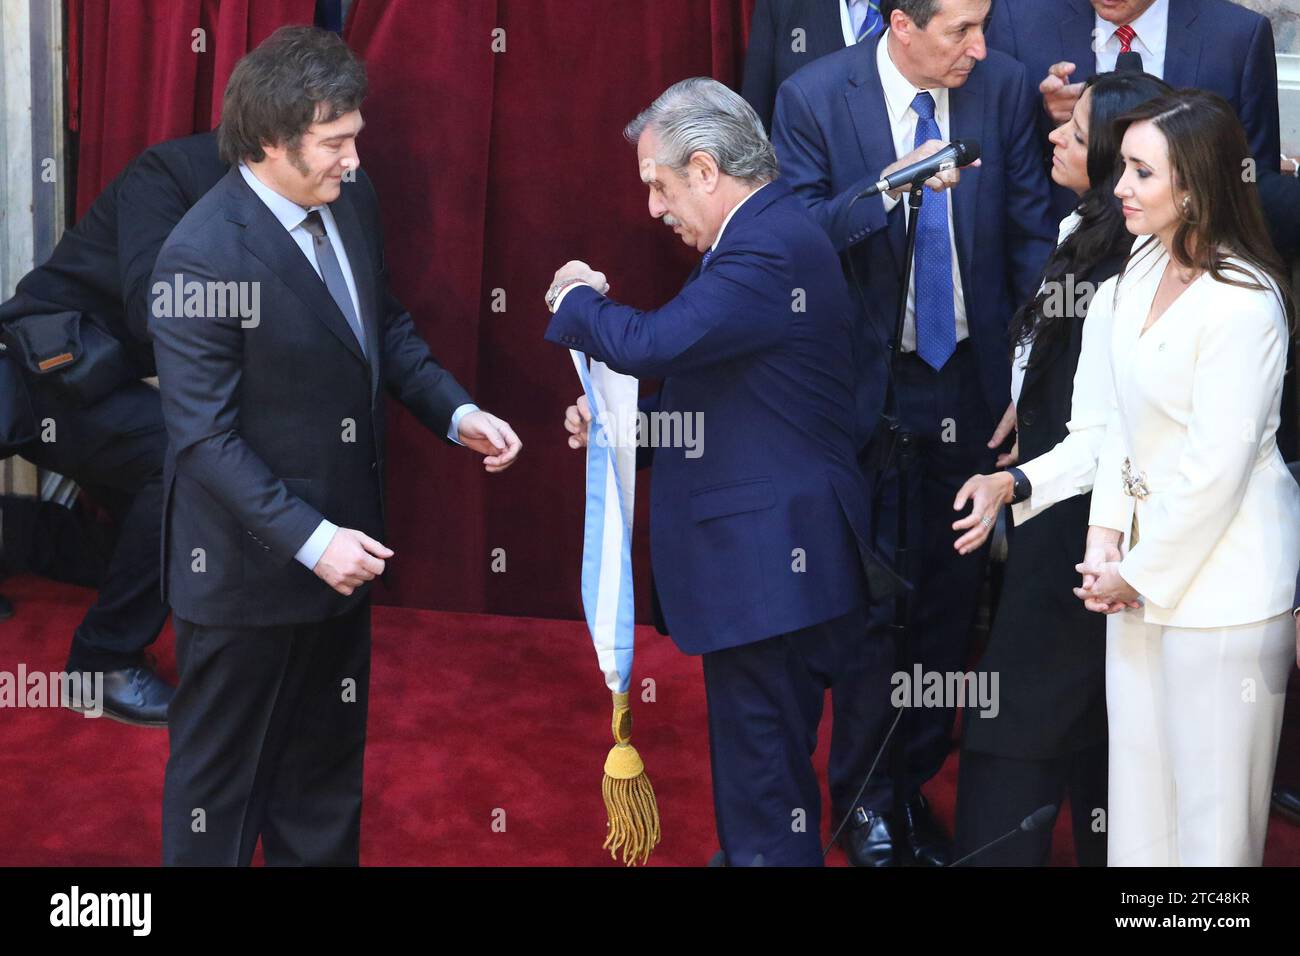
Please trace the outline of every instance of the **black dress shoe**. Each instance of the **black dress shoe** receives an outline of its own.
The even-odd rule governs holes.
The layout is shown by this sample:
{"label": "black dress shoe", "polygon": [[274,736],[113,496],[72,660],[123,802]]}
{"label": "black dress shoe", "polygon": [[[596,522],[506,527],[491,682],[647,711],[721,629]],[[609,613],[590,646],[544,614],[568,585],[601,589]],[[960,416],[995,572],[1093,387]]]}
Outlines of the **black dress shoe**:
{"label": "black dress shoe", "polygon": [[1272,793],[1272,808],[1295,824],[1300,824],[1300,791],[1293,788],[1283,787],[1276,787]]}
{"label": "black dress shoe", "polygon": [[894,834],[895,828],[886,816],[858,807],[854,812],[847,827],[840,837],[840,842],[851,865],[861,867],[886,867],[898,865],[898,849]]}
{"label": "black dress shoe", "polygon": [[952,861],[952,841],[931,815],[928,803],[922,794],[918,796],[904,805],[903,812],[905,833],[914,863],[919,866],[944,867]]}
{"label": "black dress shoe", "polygon": [[[146,666],[133,666],[122,669],[103,672],[102,699],[96,703],[102,704],[103,715],[115,720],[136,726],[167,727],[167,708],[174,694],[174,689]],[[77,707],[69,704],[70,709],[85,712],[86,706]],[[71,672],[74,680],[85,675]],[[88,696],[83,690],[81,700],[85,702]]]}
{"label": "black dress shoe", "polygon": [[12,603],[2,595],[0,595],[0,621],[6,620],[13,617],[14,613],[14,609]]}

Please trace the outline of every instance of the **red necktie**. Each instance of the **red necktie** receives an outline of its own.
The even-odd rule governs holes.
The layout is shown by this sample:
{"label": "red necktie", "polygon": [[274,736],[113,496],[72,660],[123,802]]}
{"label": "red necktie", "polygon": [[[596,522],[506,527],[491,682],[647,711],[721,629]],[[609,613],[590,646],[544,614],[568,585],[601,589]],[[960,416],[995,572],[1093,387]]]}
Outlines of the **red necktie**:
{"label": "red necktie", "polygon": [[1115,36],[1119,38],[1121,45],[1120,53],[1127,53],[1132,52],[1131,48],[1131,44],[1136,35],[1136,33],[1132,26],[1127,24],[1122,26],[1116,31]]}

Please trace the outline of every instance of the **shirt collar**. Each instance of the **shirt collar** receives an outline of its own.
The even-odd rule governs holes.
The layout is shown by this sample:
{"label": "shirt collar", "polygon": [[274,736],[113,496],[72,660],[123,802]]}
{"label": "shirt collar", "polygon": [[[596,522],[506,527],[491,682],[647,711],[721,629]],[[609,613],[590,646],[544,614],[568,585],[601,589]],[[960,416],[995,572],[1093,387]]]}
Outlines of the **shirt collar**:
{"label": "shirt collar", "polygon": [[715,250],[723,235],[727,226],[738,210],[758,192],[770,183],[764,183],[745,196],[727,215],[724,219],[718,234],[709,251]]}
{"label": "shirt collar", "polygon": [[[906,111],[910,108],[917,94],[923,91],[915,86],[905,77],[894,63],[889,53],[889,30],[881,36],[877,49],[877,66],[891,122],[896,124],[902,121]],[[936,113],[946,107],[948,88],[940,87],[924,91],[930,93],[936,105]]]}
{"label": "shirt collar", "polygon": [[[1167,41],[1169,12],[1169,0],[1156,0],[1153,4],[1130,24],[1135,32],[1135,43],[1144,47],[1145,51],[1152,54],[1165,47]],[[1105,38],[1104,43],[1108,44],[1122,24],[1114,24],[1095,15],[1097,36]]]}
{"label": "shirt collar", "polygon": [[291,231],[301,225],[310,211],[280,194],[260,180],[244,163],[240,163],[239,168],[243,178],[287,231]]}

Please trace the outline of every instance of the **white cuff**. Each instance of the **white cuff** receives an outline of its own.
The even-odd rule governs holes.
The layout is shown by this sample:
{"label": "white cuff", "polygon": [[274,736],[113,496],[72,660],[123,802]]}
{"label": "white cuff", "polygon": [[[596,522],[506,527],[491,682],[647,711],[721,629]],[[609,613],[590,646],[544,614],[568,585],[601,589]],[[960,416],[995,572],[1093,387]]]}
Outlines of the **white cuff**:
{"label": "white cuff", "polygon": [[295,555],[295,559],[311,570],[313,570],[338,530],[338,526],[323,518],[319,525]]}
{"label": "white cuff", "polygon": [[447,436],[449,440],[459,445],[464,445],[458,438],[460,423],[464,416],[470,413],[482,410],[475,404],[469,402],[458,407],[453,413],[449,429]]}

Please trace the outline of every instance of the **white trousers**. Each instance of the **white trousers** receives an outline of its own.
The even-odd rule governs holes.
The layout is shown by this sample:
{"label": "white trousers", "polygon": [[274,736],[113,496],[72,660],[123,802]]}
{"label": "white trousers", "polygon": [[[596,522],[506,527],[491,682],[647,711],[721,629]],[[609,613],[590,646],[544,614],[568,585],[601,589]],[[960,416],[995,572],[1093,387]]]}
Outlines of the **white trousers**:
{"label": "white trousers", "polygon": [[1109,729],[1108,866],[1260,866],[1262,860],[1287,682],[1295,659],[1295,624],[1289,612],[1254,624],[1216,629],[1189,629],[1145,624],[1140,608],[1110,615],[1107,626],[1106,691]]}

